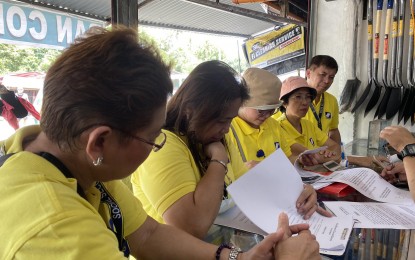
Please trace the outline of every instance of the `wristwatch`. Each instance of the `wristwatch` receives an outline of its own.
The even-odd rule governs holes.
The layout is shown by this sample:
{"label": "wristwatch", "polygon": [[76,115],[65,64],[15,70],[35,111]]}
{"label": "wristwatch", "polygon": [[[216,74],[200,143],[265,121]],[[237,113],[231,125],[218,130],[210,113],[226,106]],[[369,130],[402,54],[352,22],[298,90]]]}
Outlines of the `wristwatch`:
{"label": "wristwatch", "polygon": [[405,146],[403,150],[400,152],[402,159],[406,157],[407,156],[409,156],[414,157],[415,155],[415,143],[411,144],[409,144]]}
{"label": "wristwatch", "polygon": [[229,260],[236,260],[239,253],[242,253],[242,250],[240,248],[233,246],[232,245],[231,250],[229,256]]}

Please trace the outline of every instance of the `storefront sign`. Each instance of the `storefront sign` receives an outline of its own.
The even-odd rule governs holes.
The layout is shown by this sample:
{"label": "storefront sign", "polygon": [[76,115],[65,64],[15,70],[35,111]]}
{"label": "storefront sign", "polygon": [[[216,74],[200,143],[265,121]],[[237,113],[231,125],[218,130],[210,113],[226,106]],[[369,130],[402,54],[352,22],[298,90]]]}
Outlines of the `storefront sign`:
{"label": "storefront sign", "polygon": [[305,53],[304,35],[303,27],[291,24],[281,28],[259,36],[252,39],[247,40],[245,44],[249,62],[253,66],[262,68],[301,55]]}
{"label": "storefront sign", "polygon": [[22,4],[14,2],[0,1],[0,43],[22,44],[43,47],[62,49],[66,47],[79,35],[83,33],[92,26],[104,26],[103,22],[99,20],[90,19],[62,12],[48,10],[28,4]]}

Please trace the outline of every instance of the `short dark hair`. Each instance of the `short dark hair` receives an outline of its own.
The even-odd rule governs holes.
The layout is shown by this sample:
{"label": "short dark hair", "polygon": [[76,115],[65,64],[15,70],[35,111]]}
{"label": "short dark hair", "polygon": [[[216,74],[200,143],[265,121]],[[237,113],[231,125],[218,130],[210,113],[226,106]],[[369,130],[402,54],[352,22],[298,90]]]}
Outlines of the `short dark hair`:
{"label": "short dark hair", "polygon": [[239,99],[243,102],[249,98],[248,89],[242,77],[232,68],[227,64],[221,61],[215,60],[200,63],[196,68],[194,68],[178,90],[169,101],[167,107],[166,129],[174,132],[179,135],[186,136],[189,143],[189,148],[203,175],[202,169],[200,166],[202,162],[200,158],[196,137],[196,133],[205,128],[207,124],[220,117],[229,106],[232,101]]}
{"label": "short dark hair", "polygon": [[[283,101],[283,105],[282,104],[279,108],[279,112],[280,110],[283,114],[284,113],[286,112],[286,108],[283,106],[284,104],[288,104],[288,101],[291,95],[295,94],[299,89],[295,90],[287,94],[283,97],[280,99]],[[312,95],[312,99],[313,101],[316,97],[316,92],[312,91],[311,89],[307,88],[310,91],[308,92]]]}
{"label": "short dark hair", "polygon": [[50,140],[58,144],[61,149],[67,148],[71,149],[75,147],[77,139],[82,132],[95,125],[106,125],[113,126],[130,133],[143,128],[152,122],[155,111],[165,103],[173,88],[170,76],[170,67],[162,61],[156,49],[152,46],[138,40],[138,36],[135,30],[122,27],[113,27],[111,31],[96,27],[85,36],[76,40],[54,63],[49,69],[45,78],[42,111],[41,127]]}
{"label": "short dark hair", "polygon": [[313,70],[317,67],[324,66],[331,69],[335,69],[337,74],[338,69],[338,65],[335,59],[332,57],[328,55],[315,55],[311,60],[309,64],[309,69]]}

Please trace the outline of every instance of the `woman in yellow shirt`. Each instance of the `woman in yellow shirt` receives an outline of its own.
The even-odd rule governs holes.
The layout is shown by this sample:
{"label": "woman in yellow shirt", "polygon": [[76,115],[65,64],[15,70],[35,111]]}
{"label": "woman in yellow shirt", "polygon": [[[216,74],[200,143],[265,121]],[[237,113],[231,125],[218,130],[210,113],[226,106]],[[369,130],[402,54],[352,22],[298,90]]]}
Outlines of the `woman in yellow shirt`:
{"label": "woman in yellow shirt", "polygon": [[284,114],[278,119],[285,134],[308,149],[313,149],[324,146],[328,146],[328,152],[333,152],[337,155],[330,159],[339,159],[341,154],[340,145],[332,140],[316,126],[308,120],[304,118],[308,111],[310,104],[316,95],[316,90],[308,85],[306,80],[298,76],[290,77],[285,80],[282,85],[281,95],[280,99],[283,103],[280,109]]}
{"label": "woman in yellow shirt", "polygon": [[[238,116],[232,120],[230,135],[231,139],[238,148],[240,154],[247,167],[251,168],[278,149],[282,149],[286,156],[293,162],[297,159],[299,154],[308,149],[296,142],[288,136],[284,134],[284,130],[281,129],[280,122],[271,117],[276,111],[281,104],[279,100],[282,83],[276,75],[266,70],[258,68],[249,68],[241,75],[245,81],[248,88],[250,97],[238,111]],[[307,155],[300,158],[301,162],[306,165],[319,163],[322,158],[318,155]]]}
{"label": "woman in yellow shirt", "polygon": [[[166,123],[163,131],[167,136],[167,141],[163,149],[155,153],[151,153],[149,157],[137,170],[133,175],[132,182],[135,196],[139,198],[148,214],[157,220],[177,227],[199,238],[204,238],[222,207],[224,210],[229,202],[227,196],[226,187],[247,171],[236,148],[232,143],[227,135],[231,121],[237,114],[240,107],[248,98],[248,92],[243,79],[228,65],[219,61],[209,61],[200,64],[191,72],[185,81],[168,103]],[[298,210],[307,220],[316,210],[316,194],[313,188],[306,185],[304,191],[298,199]]]}

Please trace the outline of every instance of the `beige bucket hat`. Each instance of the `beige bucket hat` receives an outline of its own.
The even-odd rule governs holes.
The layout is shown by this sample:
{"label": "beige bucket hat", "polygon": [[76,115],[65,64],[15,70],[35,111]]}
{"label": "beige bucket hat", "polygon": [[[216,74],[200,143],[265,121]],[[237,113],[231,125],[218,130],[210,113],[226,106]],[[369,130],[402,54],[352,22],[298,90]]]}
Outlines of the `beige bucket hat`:
{"label": "beige bucket hat", "polygon": [[244,79],[249,90],[250,99],[245,102],[244,107],[248,107],[263,110],[275,109],[280,107],[281,103],[279,99],[282,83],[278,77],[272,73],[266,70],[258,68],[248,68],[243,74],[242,76]]}

